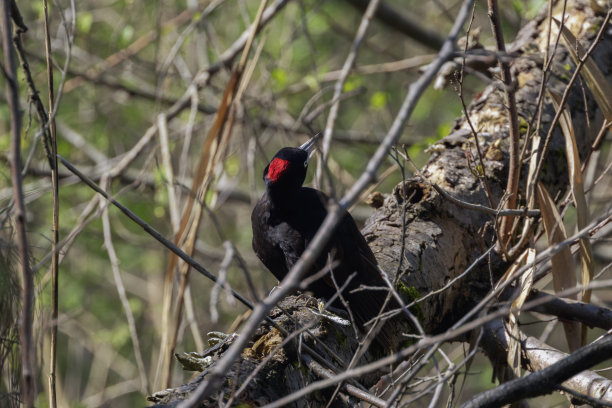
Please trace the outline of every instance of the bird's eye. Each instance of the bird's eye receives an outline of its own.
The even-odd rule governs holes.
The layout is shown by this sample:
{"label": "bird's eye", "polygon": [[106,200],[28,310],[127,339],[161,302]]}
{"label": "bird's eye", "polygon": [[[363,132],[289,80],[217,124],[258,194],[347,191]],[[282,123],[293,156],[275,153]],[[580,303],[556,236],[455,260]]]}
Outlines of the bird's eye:
{"label": "bird's eye", "polygon": [[308,161],[307,159],[304,163],[304,164],[305,169],[308,165]]}

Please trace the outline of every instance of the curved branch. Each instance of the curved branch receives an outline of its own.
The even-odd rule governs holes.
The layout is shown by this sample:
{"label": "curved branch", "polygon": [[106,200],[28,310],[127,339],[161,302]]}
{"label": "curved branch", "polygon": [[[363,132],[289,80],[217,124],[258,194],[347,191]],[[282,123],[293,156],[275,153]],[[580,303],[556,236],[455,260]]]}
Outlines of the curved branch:
{"label": "curved branch", "polygon": [[[462,408],[483,407],[496,407],[514,402],[523,399],[547,394],[556,390],[560,384],[574,391],[609,403],[612,402],[612,381],[594,373],[584,370],[602,362],[602,356],[612,356],[612,335],[606,335],[601,339],[579,349],[568,355],[542,343],[533,337],[522,335],[520,340],[524,354],[523,364],[530,367],[534,372],[526,376],[509,381],[491,390],[486,391],[475,396],[462,406]],[[483,345],[490,355],[501,355],[505,356],[510,338],[508,331],[500,321],[495,321],[483,340]]]}
{"label": "curved branch", "polygon": [[[438,33],[423,26],[405,14],[385,3],[381,3],[378,8],[375,17],[389,27],[404,34],[423,45],[432,49],[438,50],[444,45],[444,39]],[[345,0],[363,13],[369,4],[369,0]]]}

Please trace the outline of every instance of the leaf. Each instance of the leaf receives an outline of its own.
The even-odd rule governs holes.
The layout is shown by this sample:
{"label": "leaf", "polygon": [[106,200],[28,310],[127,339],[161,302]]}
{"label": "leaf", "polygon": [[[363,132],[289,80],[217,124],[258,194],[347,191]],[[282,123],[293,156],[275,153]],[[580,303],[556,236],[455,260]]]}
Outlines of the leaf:
{"label": "leaf", "polygon": [[[518,377],[520,377],[520,346],[519,337],[514,335],[518,330],[516,318],[511,311],[510,316],[510,330],[512,334],[509,339],[507,357],[507,361],[511,368]],[[513,277],[515,273],[523,262],[526,256],[527,252],[525,251],[516,259],[499,280],[495,287],[496,291],[499,286]]]}
{"label": "leaf", "polygon": [[[569,177],[572,194],[577,212],[577,221],[578,229],[582,230],[588,225],[590,216],[585,196],[581,170],[581,165],[572,122],[571,116],[568,110],[564,108],[560,117],[560,124],[565,141],[568,166]],[[585,286],[593,279],[593,260],[590,242],[586,237],[579,240],[582,277],[582,285]],[[550,90],[549,94],[557,111],[560,109],[561,97]],[[582,294],[582,301],[586,303],[590,303],[591,289],[583,289]],[[582,342],[584,346],[586,339],[586,326],[583,326]]]}
{"label": "leaf", "polygon": [[[549,245],[554,245],[565,240],[567,236],[561,217],[556,207],[554,202],[545,188],[541,183],[537,183],[536,191],[540,210]],[[551,257],[553,284],[554,289],[556,293],[576,286],[576,279],[574,267],[574,262],[570,248],[566,246]],[[581,334],[580,324],[576,322],[563,322],[565,334],[570,351],[573,351],[581,346]],[[576,299],[576,295],[572,295],[568,298]]]}
{"label": "leaf", "polygon": [[[512,304],[513,308],[520,309],[523,305],[530,291],[533,284],[533,275],[534,269],[535,268],[531,267],[521,275],[520,282],[521,291],[518,297],[514,300]],[[535,248],[527,248],[525,256],[525,264],[528,265],[534,262],[535,256]],[[517,312],[516,314],[517,318],[520,313],[521,312]]]}
{"label": "leaf", "polygon": [[[509,327],[511,332],[508,351],[508,361],[510,366],[517,378],[521,376],[521,344],[519,339],[521,338],[519,329],[518,318],[520,314],[520,310],[532,288],[535,265],[533,265],[520,276],[520,292],[516,299],[512,302],[512,310],[509,317]],[[535,258],[536,252],[534,248],[528,248],[517,260],[510,269],[516,270],[520,264],[532,264]]]}
{"label": "leaf", "polygon": [[375,92],[370,99],[370,107],[376,110],[379,110],[385,107],[387,103],[387,94],[384,92]]}
{"label": "leaf", "polygon": [[286,71],[281,68],[274,68],[271,72],[271,76],[274,81],[282,88],[284,88],[287,84],[288,80],[288,76]]}
{"label": "leaf", "polygon": [[91,13],[87,12],[80,12],[76,21],[77,25],[77,29],[79,33],[86,34],[90,32],[92,26],[93,20],[93,16]]}
{"label": "leaf", "polygon": [[[594,97],[603,113],[607,121],[612,121],[612,85],[598,67],[593,59],[589,56],[584,62],[584,66],[580,73],[584,79],[588,88],[593,93]],[[562,38],[573,60],[577,65],[586,52],[585,50],[569,29],[558,20],[554,18],[552,19],[561,30]]]}

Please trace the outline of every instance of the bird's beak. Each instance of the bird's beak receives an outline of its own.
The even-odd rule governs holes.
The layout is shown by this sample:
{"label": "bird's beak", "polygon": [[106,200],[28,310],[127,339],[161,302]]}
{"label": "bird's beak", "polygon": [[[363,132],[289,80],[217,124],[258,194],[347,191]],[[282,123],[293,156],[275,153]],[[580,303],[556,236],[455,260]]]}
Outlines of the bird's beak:
{"label": "bird's beak", "polygon": [[308,155],[309,160],[316,148],[317,143],[321,135],[321,133],[320,132],[299,147],[300,149],[305,151],[309,154]]}

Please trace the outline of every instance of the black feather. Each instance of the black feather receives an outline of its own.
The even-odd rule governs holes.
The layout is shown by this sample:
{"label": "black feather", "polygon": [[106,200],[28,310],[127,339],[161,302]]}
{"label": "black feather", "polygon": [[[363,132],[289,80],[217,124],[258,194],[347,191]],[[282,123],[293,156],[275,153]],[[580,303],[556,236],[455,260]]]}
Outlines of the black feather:
{"label": "black feather", "polygon": [[[252,212],[253,248],[258,257],[280,282],[302,254],[317,232],[327,214],[328,196],[320,191],[302,186],[306,173],[307,153],[300,149],[286,148],[279,151],[264,171],[264,179],[267,185],[266,191]],[[348,305],[359,326],[364,330],[364,324],[381,313],[387,294],[385,281],[382,277],[375,257],[350,214],[345,211],[338,225],[320,256],[316,259],[309,272],[309,276],[327,268],[330,272],[310,284],[307,289],[313,292],[315,296],[328,300],[337,293],[337,287],[342,287],[351,276],[353,276],[341,295]],[[390,328],[383,328],[377,340],[386,347],[393,348]],[[362,286],[378,287],[383,290],[355,290]],[[390,300],[387,310],[397,307],[397,302]],[[333,306],[344,307],[343,303],[337,299]]]}

